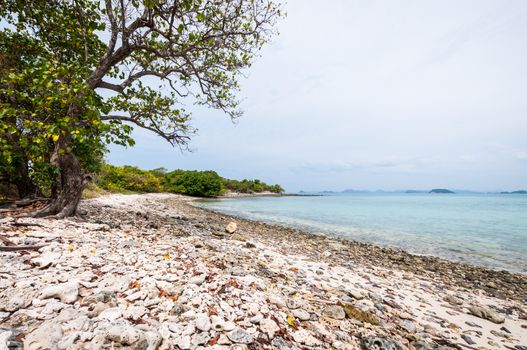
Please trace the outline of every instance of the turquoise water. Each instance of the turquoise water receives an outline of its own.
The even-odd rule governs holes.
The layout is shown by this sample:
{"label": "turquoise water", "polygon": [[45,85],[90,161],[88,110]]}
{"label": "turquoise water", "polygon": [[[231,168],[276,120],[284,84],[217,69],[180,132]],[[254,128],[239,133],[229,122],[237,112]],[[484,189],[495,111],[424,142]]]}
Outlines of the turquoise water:
{"label": "turquoise water", "polygon": [[310,197],[260,197],[201,201],[198,205],[225,213],[251,219],[294,226],[313,232],[334,235],[345,238],[388,246],[402,248],[412,253],[436,256],[483,266],[527,273],[527,195],[507,195],[415,194],[381,194],[353,194]]}

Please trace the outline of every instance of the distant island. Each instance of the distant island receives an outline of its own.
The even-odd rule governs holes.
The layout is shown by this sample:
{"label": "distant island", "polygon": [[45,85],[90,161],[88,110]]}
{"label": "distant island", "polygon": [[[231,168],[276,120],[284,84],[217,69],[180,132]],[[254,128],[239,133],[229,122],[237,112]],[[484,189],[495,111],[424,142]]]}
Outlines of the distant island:
{"label": "distant island", "polygon": [[452,191],[447,189],[433,189],[428,193],[441,194],[453,194],[456,193]]}
{"label": "distant island", "polygon": [[499,192],[502,194],[527,194],[527,191],[525,190],[516,190],[518,191],[506,192]]}

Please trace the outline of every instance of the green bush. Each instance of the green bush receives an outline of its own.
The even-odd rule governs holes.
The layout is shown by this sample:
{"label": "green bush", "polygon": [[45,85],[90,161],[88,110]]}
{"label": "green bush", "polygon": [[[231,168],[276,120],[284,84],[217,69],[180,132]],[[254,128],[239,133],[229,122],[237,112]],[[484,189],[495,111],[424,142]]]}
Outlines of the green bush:
{"label": "green bush", "polygon": [[102,189],[113,192],[133,191],[134,192],[160,192],[162,189],[162,179],[150,171],[142,170],[134,166],[116,166],[105,164],[95,181],[96,185]]}
{"label": "green bush", "polygon": [[218,196],[222,190],[222,179],[215,171],[195,171],[175,170],[164,175],[164,188],[166,191],[185,194],[193,196],[208,197]]}
{"label": "green bush", "polygon": [[256,193],[267,192],[280,193],[284,192],[283,188],[279,185],[269,185],[257,179],[253,180],[249,180],[245,179],[241,181],[223,178],[222,181],[224,188],[231,191],[241,193]]}

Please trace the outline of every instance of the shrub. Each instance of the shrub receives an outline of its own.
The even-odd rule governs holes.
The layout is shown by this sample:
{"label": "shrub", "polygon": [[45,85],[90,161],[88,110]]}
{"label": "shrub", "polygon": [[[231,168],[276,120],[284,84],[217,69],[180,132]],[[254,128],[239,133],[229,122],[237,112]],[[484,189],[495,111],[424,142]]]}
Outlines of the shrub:
{"label": "shrub", "polygon": [[221,178],[215,171],[195,171],[175,170],[164,175],[164,189],[170,192],[180,193],[193,196],[208,197],[218,196],[222,190],[222,183]]}
{"label": "shrub", "polygon": [[136,192],[158,192],[162,190],[162,180],[150,171],[142,170],[134,166],[116,166],[105,164],[97,177],[95,182],[99,188],[113,192],[131,191]]}
{"label": "shrub", "polygon": [[242,193],[254,193],[267,192],[280,193],[284,192],[283,188],[279,185],[269,185],[257,179],[253,180],[249,180],[245,179],[241,181],[223,178],[222,183],[225,189],[235,192]]}

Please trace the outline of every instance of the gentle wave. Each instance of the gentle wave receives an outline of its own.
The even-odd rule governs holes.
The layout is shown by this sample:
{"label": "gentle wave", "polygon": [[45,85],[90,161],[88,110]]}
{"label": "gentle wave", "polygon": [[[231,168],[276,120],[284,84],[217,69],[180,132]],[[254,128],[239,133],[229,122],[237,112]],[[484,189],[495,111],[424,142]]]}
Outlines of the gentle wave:
{"label": "gentle wave", "polygon": [[251,219],[292,226],[312,232],[329,234],[349,239],[404,249],[412,253],[435,256],[477,265],[525,273],[527,269],[527,196],[515,195],[448,195],[406,194],[352,194],[315,197],[257,197],[198,201],[197,205],[225,213]]}

